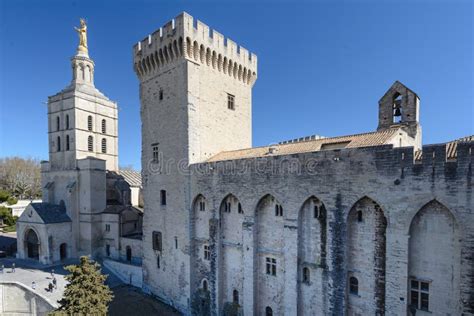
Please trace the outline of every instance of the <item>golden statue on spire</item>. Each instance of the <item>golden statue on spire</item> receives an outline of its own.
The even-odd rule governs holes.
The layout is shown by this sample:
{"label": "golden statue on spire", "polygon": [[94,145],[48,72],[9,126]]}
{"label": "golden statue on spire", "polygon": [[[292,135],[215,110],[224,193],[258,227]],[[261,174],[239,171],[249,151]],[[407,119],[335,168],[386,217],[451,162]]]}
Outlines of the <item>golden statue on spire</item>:
{"label": "golden statue on spire", "polygon": [[77,31],[79,38],[78,52],[83,52],[87,54],[88,50],[87,45],[87,27],[86,22],[84,18],[81,18],[80,21],[81,26],[79,28],[75,27],[76,32]]}

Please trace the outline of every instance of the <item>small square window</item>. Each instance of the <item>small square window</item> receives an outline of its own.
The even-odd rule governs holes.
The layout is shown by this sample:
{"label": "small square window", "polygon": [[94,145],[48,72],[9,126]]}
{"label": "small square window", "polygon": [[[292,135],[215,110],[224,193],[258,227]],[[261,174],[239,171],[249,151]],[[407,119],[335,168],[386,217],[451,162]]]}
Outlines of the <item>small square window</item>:
{"label": "small square window", "polygon": [[276,259],[274,258],[266,257],[266,274],[269,275],[276,276]]}
{"label": "small square window", "polygon": [[429,282],[412,279],[410,282],[410,305],[420,310],[429,311],[429,286],[430,286]]}
{"label": "small square window", "polygon": [[230,94],[227,94],[227,105],[228,109],[233,110],[235,110],[235,96]]}
{"label": "small square window", "polygon": [[210,260],[210,249],[208,245],[204,245],[204,259],[206,260]]}

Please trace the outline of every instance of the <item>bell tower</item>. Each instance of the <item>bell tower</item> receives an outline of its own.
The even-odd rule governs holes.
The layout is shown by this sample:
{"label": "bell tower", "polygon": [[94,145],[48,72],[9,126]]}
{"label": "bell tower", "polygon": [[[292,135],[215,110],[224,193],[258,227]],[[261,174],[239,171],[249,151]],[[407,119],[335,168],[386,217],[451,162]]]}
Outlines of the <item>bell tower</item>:
{"label": "bell tower", "polygon": [[94,61],[89,57],[87,43],[87,28],[85,21],[81,18],[81,27],[75,29],[79,35],[79,44],[75,55],[71,58],[72,76],[71,84],[60,92],[48,98],[48,126],[50,166],[51,170],[67,170],[77,168],[77,160],[89,157],[93,157],[106,160],[106,170],[118,170],[118,115],[117,104],[109,99],[94,86]]}
{"label": "bell tower", "polygon": [[398,81],[396,81],[379,101],[379,113],[378,126],[377,130],[387,129],[397,127],[402,127],[408,134],[410,136],[415,139],[415,150],[420,149],[422,145],[422,137],[421,126],[419,122],[419,110],[420,100],[416,93]]}

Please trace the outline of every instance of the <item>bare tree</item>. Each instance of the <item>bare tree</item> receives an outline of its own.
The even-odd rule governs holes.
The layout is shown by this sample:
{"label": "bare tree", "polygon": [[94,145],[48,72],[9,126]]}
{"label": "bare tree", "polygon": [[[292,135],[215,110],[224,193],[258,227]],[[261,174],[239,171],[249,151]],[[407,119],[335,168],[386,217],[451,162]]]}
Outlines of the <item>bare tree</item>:
{"label": "bare tree", "polygon": [[32,158],[8,157],[6,158],[0,158],[0,187],[19,199],[30,198],[35,198],[41,196],[41,183],[40,164],[38,159]]}

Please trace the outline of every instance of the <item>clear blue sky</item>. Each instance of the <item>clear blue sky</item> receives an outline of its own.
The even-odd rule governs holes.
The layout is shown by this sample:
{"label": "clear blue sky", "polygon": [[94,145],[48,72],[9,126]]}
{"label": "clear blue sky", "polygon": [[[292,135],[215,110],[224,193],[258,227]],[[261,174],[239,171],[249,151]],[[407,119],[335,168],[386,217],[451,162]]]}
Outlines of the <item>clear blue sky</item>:
{"label": "clear blue sky", "polygon": [[79,24],[79,17],[87,17],[89,33],[89,51],[96,64],[96,86],[119,105],[119,131],[120,165],[131,165],[140,169],[140,128],[138,82],[132,70],[132,45],[167,22],[182,11],[186,11],[239,44],[258,55],[259,77],[254,87],[253,100],[253,146],[314,134],[333,136],[370,131],[376,129],[378,100],[395,80],[399,80],[417,93],[421,99],[421,119],[424,143],[438,143],[473,134],[474,12],[473,1],[327,1],[180,1],[43,1],[0,0],[0,157],[15,155],[48,159],[46,107],[43,102],[70,83],[71,75],[69,58],[74,54],[78,39],[73,27]]}

